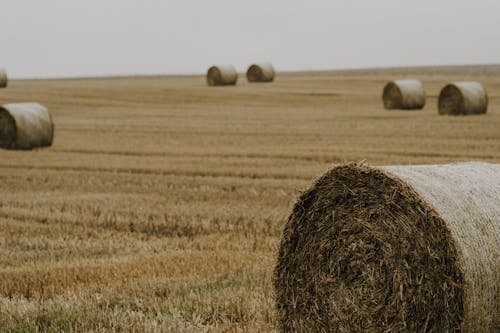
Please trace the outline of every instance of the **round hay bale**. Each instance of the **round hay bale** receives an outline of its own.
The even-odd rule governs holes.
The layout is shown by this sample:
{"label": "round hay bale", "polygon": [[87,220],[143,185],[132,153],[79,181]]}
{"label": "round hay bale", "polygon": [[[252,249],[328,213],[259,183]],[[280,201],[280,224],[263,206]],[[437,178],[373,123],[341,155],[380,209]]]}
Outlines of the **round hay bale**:
{"label": "round hay bale", "polygon": [[488,96],[482,84],[478,82],[456,82],[446,85],[441,91],[439,97],[438,106],[439,114],[444,115],[459,115],[482,114],[487,113],[488,100]]}
{"label": "round hay bale", "polygon": [[274,68],[272,64],[268,62],[253,64],[248,68],[246,75],[248,82],[270,82],[274,81],[275,76],[275,72]]}
{"label": "round hay bale", "polygon": [[6,71],[4,69],[0,69],[0,88],[4,88],[7,87],[8,81],[8,79]]}
{"label": "round hay bale", "polygon": [[463,163],[459,164],[420,166],[398,166],[375,168],[360,164],[348,164],[335,167],[320,178],[297,202],[284,229],[274,279],[278,317],[283,332],[492,332],[500,327],[500,299],[499,295],[500,273],[500,164]]}
{"label": "round hay bale", "polygon": [[404,80],[397,80],[387,83],[383,91],[383,96],[382,96],[385,109],[404,109],[408,110],[413,109],[422,109],[425,105],[426,99],[426,95],[421,81],[412,79],[408,79]]}
{"label": "round hay bale", "polygon": [[234,66],[230,65],[220,65],[218,66],[214,66],[210,67],[207,73],[207,84],[210,86],[236,85],[238,77],[238,74]]}
{"label": "round hay bale", "polygon": [[50,115],[47,108],[37,103],[19,103],[15,104],[7,104],[0,107],[0,148],[13,149],[32,149],[36,147],[50,146],[52,144],[54,132],[54,126]]}

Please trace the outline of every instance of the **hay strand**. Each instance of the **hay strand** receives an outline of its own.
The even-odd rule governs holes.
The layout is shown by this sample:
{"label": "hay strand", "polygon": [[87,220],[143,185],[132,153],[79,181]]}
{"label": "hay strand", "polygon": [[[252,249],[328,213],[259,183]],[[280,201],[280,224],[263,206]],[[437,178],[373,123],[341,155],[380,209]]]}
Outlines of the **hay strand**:
{"label": "hay strand", "polygon": [[7,104],[0,107],[0,147],[7,149],[20,149],[18,150],[32,149],[38,147],[49,146],[52,144],[54,132],[54,126],[50,115],[47,108],[37,103],[19,103],[15,104]]}
{"label": "hay strand", "polygon": [[421,81],[412,79],[408,79],[404,80],[397,80],[387,83],[384,88],[382,97],[385,109],[405,109],[403,110],[422,109],[425,105],[426,99],[426,95]]}
{"label": "hay strand", "polygon": [[487,112],[488,102],[488,96],[483,86],[478,82],[454,82],[456,83],[449,84],[442,89],[439,96],[438,106],[439,114],[442,115],[460,115],[483,114]]}
{"label": "hay strand", "polygon": [[274,81],[275,76],[275,72],[274,68],[272,64],[268,62],[261,63],[253,64],[248,68],[246,75],[248,82],[270,82]]}
{"label": "hay strand", "polygon": [[283,332],[492,332],[499,327],[500,300],[498,296],[500,279],[499,245],[500,239],[500,165],[483,163],[464,163],[449,165],[384,167],[378,169],[356,163],[337,166],[317,180],[313,186],[301,196],[294,208],[285,227],[274,277],[278,317]]}
{"label": "hay strand", "polygon": [[219,86],[232,85],[236,85],[238,77],[238,74],[235,68],[231,65],[221,65],[217,66],[213,66],[208,69],[206,78],[208,86]]}

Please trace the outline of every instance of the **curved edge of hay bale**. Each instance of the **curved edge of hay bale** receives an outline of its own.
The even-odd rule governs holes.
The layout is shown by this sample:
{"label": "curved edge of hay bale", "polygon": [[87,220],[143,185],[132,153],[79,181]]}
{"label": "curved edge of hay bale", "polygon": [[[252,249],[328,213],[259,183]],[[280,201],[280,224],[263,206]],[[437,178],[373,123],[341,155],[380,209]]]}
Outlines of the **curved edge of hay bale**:
{"label": "curved edge of hay bale", "polygon": [[472,81],[465,81],[463,82],[455,82],[447,85],[440,91],[438,102],[438,111],[440,115],[462,115],[483,114],[487,112],[488,104],[488,96],[486,91],[481,83]]}
{"label": "curved edge of hay bale", "polygon": [[384,88],[382,97],[385,109],[390,110],[394,109],[407,110],[414,110],[421,109],[425,106],[426,100],[426,95],[421,81],[413,79],[407,79],[403,80],[395,80],[387,83]]}
{"label": "curved edge of hay bale", "polygon": [[260,63],[251,64],[247,70],[246,75],[248,82],[273,82],[276,74],[273,65],[269,62],[264,62]]}
{"label": "curved edge of hay bale", "polygon": [[238,77],[238,74],[234,66],[230,65],[215,65],[217,66],[212,66],[208,69],[206,78],[208,86],[219,86],[232,85],[236,85]]}
{"label": "curved edge of hay bale", "polygon": [[8,77],[6,71],[4,69],[0,69],[0,88],[4,88],[7,87],[8,83]]}
{"label": "curved edge of hay bale", "polygon": [[500,301],[497,297],[500,278],[499,248],[500,234],[500,209],[498,205],[500,189],[500,165],[484,163],[461,163],[448,165],[372,167],[360,164],[351,164],[336,166],[321,177],[298,200],[284,229],[274,276],[274,285],[278,318],[283,332],[358,331],[491,331],[500,324],[497,314],[500,309]]}
{"label": "curved edge of hay bale", "polygon": [[6,104],[0,107],[0,115],[2,115],[0,128],[8,129],[2,133],[0,140],[2,144],[0,147],[8,149],[28,150],[39,147],[51,146],[54,138],[54,125],[50,114],[47,108],[37,103],[15,103],[11,104]]}

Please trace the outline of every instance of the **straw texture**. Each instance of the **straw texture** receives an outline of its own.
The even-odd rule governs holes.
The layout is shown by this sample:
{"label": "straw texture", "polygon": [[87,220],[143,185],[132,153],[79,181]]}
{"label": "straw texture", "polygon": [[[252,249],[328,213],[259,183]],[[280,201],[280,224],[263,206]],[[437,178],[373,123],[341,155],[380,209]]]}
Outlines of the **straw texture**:
{"label": "straw texture", "polygon": [[488,96],[483,86],[478,82],[455,82],[444,87],[441,91],[439,97],[438,106],[439,114],[444,115],[460,115],[483,114],[487,112],[488,102]]}
{"label": "straw texture", "polygon": [[268,62],[253,64],[248,68],[246,75],[249,82],[270,82],[274,81],[275,76],[275,72],[274,68],[272,64]]}
{"label": "straw texture", "polygon": [[0,147],[8,149],[31,149],[37,147],[50,146],[53,140],[54,126],[50,115],[47,109],[43,106],[37,103],[19,103],[15,104],[7,104],[0,107]]}
{"label": "straw texture", "polygon": [[403,109],[407,110],[416,109],[421,109],[425,106],[426,96],[422,82],[418,80],[409,79],[405,80],[397,80],[390,82],[384,87],[382,99],[386,109]]}
{"label": "straw texture", "polygon": [[236,85],[238,77],[238,74],[235,68],[231,65],[221,65],[217,66],[211,66],[207,72],[207,84],[210,86]]}
{"label": "straw texture", "polygon": [[274,279],[278,316],[283,332],[495,332],[500,328],[499,312],[500,254],[500,165],[483,163],[464,163],[460,164],[423,166],[397,166],[378,168],[357,164],[338,165],[320,178],[297,202],[284,230]]}
{"label": "straw texture", "polygon": [[6,71],[4,69],[0,69],[0,88],[4,88],[7,87],[8,81],[8,79]]}

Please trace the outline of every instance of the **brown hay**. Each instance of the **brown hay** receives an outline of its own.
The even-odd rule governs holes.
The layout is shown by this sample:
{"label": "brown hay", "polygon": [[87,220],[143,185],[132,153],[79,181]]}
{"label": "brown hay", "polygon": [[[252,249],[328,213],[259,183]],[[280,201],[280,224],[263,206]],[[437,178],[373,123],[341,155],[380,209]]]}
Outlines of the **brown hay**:
{"label": "brown hay", "polygon": [[235,68],[231,65],[221,65],[217,66],[211,66],[207,72],[207,84],[210,86],[236,85],[238,77],[238,74]]}
{"label": "brown hay", "polygon": [[37,103],[19,103],[15,104],[7,104],[0,107],[0,148],[11,149],[32,149],[37,147],[50,146],[53,140],[54,128],[51,117],[47,109],[43,106]]}
{"label": "brown hay", "polygon": [[270,82],[274,81],[275,75],[275,71],[271,63],[266,62],[264,63],[252,64],[248,69],[246,74],[248,82]]}
{"label": "brown hay", "polygon": [[6,71],[4,69],[0,69],[0,88],[4,88],[7,87],[8,83],[8,79]]}
{"label": "brown hay", "polygon": [[438,106],[439,114],[444,115],[459,115],[482,114],[487,113],[488,100],[488,96],[483,86],[477,82],[455,82],[444,87],[441,91],[439,97]]}
{"label": "brown hay", "polygon": [[282,332],[491,332],[500,327],[500,299],[498,294],[500,277],[499,249],[500,235],[500,165],[481,163],[465,163],[452,165],[386,167],[378,169],[358,164],[338,165],[317,180],[313,186],[301,196],[294,208],[285,227],[274,277],[278,316]]}
{"label": "brown hay", "polygon": [[390,82],[384,87],[382,99],[386,109],[404,109],[408,110],[415,109],[422,109],[425,105],[426,98],[424,89],[421,81],[408,79],[409,80],[397,80]]}

